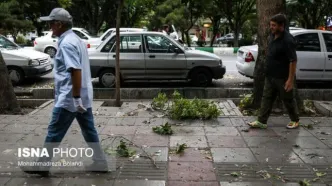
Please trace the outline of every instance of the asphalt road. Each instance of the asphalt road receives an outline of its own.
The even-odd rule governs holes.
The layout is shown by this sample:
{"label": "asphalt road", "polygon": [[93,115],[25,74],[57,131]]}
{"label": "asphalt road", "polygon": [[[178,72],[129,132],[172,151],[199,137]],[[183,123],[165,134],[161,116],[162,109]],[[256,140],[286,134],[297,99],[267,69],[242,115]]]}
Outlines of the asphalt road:
{"label": "asphalt road", "polygon": [[[249,88],[253,87],[253,80],[249,78],[245,77],[238,73],[235,64],[236,60],[236,56],[219,56],[223,59],[223,63],[226,67],[226,73],[223,79],[214,81],[212,87],[225,87],[223,88],[240,87]],[[121,86],[123,87],[132,88],[138,87],[143,88],[148,87],[152,87],[156,88],[161,87],[165,88],[170,87],[174,88],[175,87],[190,87],[189,83],[172,82],[154,83],[127,83]],[[54,81],[53,77],[53,73],[48,74],[39,78],[28,79],[21,85],[15,88],[29,88],[46,87]],[[317,89],[328,88],[332,88],[332,82],[323,83],[303,82],[298,82],[298,88],[308,88]],[[94,87],[98,88],[100,87],[97,79],[94,79],[93,82]]]}

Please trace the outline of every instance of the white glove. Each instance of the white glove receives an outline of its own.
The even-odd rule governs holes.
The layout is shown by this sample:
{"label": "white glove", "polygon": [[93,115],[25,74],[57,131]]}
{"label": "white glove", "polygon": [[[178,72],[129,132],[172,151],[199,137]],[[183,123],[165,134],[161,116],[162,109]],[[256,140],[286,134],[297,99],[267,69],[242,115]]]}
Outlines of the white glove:
{"label": "white glove", "polygon": [[82,99],[80,98],[74,98],[74,106],[77,108],[77,112],[82,113],[86,112],[87,110],[88,109],[84,108],[82,101]]}

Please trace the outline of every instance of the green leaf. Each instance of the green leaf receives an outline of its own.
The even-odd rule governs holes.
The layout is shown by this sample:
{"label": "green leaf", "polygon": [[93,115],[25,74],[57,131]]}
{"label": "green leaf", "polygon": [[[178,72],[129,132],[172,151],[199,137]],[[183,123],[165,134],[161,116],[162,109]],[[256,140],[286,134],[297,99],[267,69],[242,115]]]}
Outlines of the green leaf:
{"label": "green leaf", "polygon": [[311,185],[309,180],[305,179],[300,181],[299,182],[300,186],[310,186]]}
{"label": "green leaf", "polygon": [[232,172],[231,175],[231,176],[235,177],[239,177],[240,174],[236,172]]}
{"label": "green leaf", "polygon": [[322,177],[326,175],[327,173],[320,172],[316,172],[316,176],[318,177]]}
{"label": "green leaf", "polygon": [[178,145],[176,150],[176,154],[183,154],[185,149],[187,148],[187,144],[183,143],[185,144]]}
{"label": "green leaf", "polygon": [[156,133],[163,135],[172,135],[173,133],[173,131],[170,124],[167,122],[166,124],[159,126],[153,127],[152,130]]}

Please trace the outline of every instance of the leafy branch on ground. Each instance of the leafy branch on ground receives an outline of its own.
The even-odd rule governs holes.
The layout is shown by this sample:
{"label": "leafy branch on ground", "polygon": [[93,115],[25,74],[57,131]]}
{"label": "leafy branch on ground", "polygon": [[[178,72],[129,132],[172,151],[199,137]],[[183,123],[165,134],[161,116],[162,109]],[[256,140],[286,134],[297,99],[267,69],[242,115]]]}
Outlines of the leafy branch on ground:
{"label": "leafy branch on ground", "polygon": [[117,154],[121,157],[131,157],[137,152],[128,148],[126,142],[122,140],[120,140],[120,144],[118,145],[116,150]]}
{"label": "leafy branch on ground", "polygon": [[[200,99],[194,98],[196,99],[189,99],[183,98],[179,92],[175,91],[172,95],[172,99],[170,101],[167,97],[165,93],[159,93],[157,97],[153,99],[153,101],[151,105],[153,109],[165,111],[167,115],[169,115],[171,119],[179,120],[190,119],[209,119],[216,118],[221,115],[221,111],[216,104],[212,101],[211,101]],[[168,106],[165,105],[168,104]]]}
{"label": "leafy branch on ground", "polygon": [[300,186],[311,186],[310,181],[306,179],[299,181]]}
{"label": "leafy branch on ground", "polygon": [[166,124],[154,127],[152,129],[154,132],[162,135],[172,135],[173,133],[173,131],[170,124],[167,122]]}
{"label": "leafy branch on ground", "polygon": [[239,96],[241,97],[240,102],[238,106],[240,111],[245,115],[248,116],[248,115],[252,115],[257,116],[259,110],[256,110],[251,108],[253,100],[253,94],[243,94]]}
{"label": "leafy branch on ground", "polygon": [[180,145],[178,144],[177,143],[176,154],[183,154],[186,148],[187,148],[187,144],[185,143],[184,143]]}
{"label": "leafy branch on ground", "polygon": [[[117,149],[123,147],[118,147],[121,145],[121,141],[123,142],[122,145],[126,145],[127,148],[127,146],[125,142],[126,141],[130,144],[131,144],[137,148],[139,148],[141,152],[140,156],[138,157],[144,157],[149,159],[153,164],[155,168],[159,169],[160,167],[156,164],[155,160],[151,154],[146,152],[142,147],[137,145],[130,140],[124,137],[120,136],[108,136],[100,141],[100,144],[104,144],[103,142],[111,139],[111,141],[107,147],[104,148],[104,152],[109,155],[114,155],[118,154]],[[120,144],[115,151],[114,149],[113,151],[113,145],[116,141],[118,139],[122,139],[120,140]],[[128,150],[128,152],[133,152],[133,150]],[[128,153],[131,154],[133,153]],[[135,152],[134,153],[135,155]]]}

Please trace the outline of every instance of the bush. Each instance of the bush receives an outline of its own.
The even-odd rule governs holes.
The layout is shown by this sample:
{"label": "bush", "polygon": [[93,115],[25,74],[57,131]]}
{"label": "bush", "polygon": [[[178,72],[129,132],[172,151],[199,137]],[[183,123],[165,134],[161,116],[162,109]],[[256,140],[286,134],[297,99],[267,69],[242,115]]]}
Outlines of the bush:
{"label": "bush", "polygon": [[16,37],[16,43],[20,45],[25,45],[27,41],[26,40],[24,37],[19,35],[19,36]]}
{"label": "bush", "polygon": [[159,95],[153,100],[152,105],[154,109],[165,110],[172,120],[173,119],[179,120],[188,119],[208,119],[217,118],[221,113],[220,109],[217,106],[214,102],[195,98],[195,99],[191,100],[183,98],[180,94],[180,93],[176,91],[173,93],[171,106],[165,108],[166,103],[168,103],[168,99],[164,93],[159,93]]}

